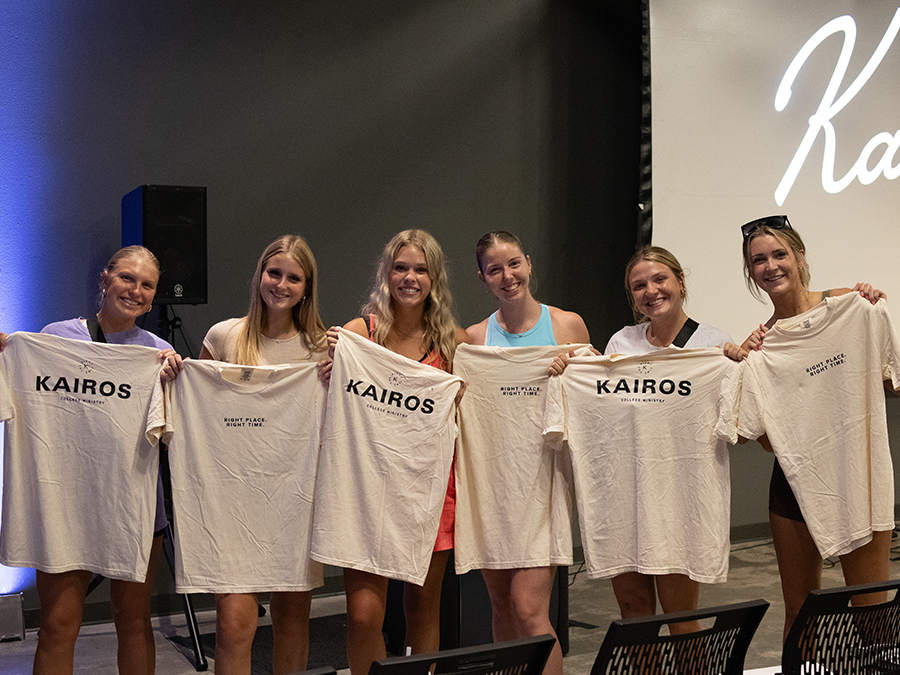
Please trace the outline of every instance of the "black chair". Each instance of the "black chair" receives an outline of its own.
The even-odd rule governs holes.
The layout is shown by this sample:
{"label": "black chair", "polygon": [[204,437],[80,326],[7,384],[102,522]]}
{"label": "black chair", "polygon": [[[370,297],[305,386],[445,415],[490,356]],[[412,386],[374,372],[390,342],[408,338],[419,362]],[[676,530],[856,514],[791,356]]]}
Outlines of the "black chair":
{"label": "black chair", "polygon": [[900,589],[900,579],[891,581],[814,591],[808,595],[785,641],[782,656],[782,671],[784,675],[826,672],[836,675],[849,674],[857,675],[889,673],[900,673],[900,593],[896,593],[893,599],[881,604],[853,607],[849,600],[856,595]]}
{"label": "black chair", "polygon": [[389,658],[373,662],[368,675],[526,675],[530,673],[540,675],[556,641],[550,634],[535,637],[492,644],[473,646],[433,653]]}
{"label": "black chair", "polygon": [[288,675],[336,675],[336,668],[329,666],[323,666],[323,667],[302,671],[296,672]]}
{"label": "black chair", "polygon": [[[752,638],[770,604],[762,599],[736,604],[704,609],[613,621],[606,635],[590,675],[738,675],[742,673],[747,651]],[[692,633],[677,635],[661,634],[663,627],[670,624],[701,620],[714,618],[713,626]]]}

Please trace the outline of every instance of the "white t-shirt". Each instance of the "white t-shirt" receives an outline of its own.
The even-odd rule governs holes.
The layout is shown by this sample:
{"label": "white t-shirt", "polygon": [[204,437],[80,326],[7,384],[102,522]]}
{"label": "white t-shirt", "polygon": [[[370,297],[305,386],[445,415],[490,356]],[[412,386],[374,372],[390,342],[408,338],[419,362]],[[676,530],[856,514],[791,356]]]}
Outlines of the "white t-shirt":
{"label": "white t-shirt", "polygon": [[[615,354],[637,355],[649,353],[660,350],[661,348],[649,342],[647,335],[650,323],[646,322],[641,324],[626,326],[611,337],[604,352],[608,356]],[[725,343],[733,341],[727,333],[707,324],[700,323],[683,348],[701,348],[724,347]]]}
{"label": "white t-shirt", "polygon": [[455,557],[456,571],[461,574],[473,569],[507,569],[572,564],[572,485],[571,464],[565,448],[542,438],[544,408],[549,380],[547,370],[555,355],[574,349],[572,345],[505,348],[504,347],[459,345],[454,360],[454,371],[469,383],[459,409],[460,433],[456,464],[456,510]]}
{"label": "white t-shirt", "polygon": [[0,563],[15,567],[32,567],[50,573],[85,569],[115,579],[143,582],[147,571],[154,526],[159,451],[144,434],[152,393],[160,389],[158,349],[143,346],[103,344],[42,334],[13,333],[0,357],[0,419],[7,420],[4,445],[4,479]]}
{"label": "white t-shirt", "polygon": [[448,483],[456,435],[454,399],[463,380],[441,370],[401,356],[342,328],[337,344],[328,395],[326,418],[317,476],[312,558],[321,562],[423,585],[427,575]]}
{"label": "white t-shirt", "polygon": [[149,429],[168,444],[172,481],[176,559],[176,586],[178,593],[219,592],[308,591],[322,584],[321,565],[310,566],[309,553],[317,456],[324,413],[325,391],[317,377],[315,364],[249,367],[205,360],[190,360],[174,382],[166,386],[165,407],[156,404]]}
{"label": "white t-shirt", "polygon": [[[275,365],[285,363],[316,362],[327,357],[327,349],[312,349],[308,346],[305,336],[299,333],[287,339],[275,339],[260,335],[260,349],[261,365]],[[209,330],[202,343],[214,360],[224,361],[232,363],[236,360],[235,356],[239,337],[245,318],[233,318],[214,324]]]}
{"label": "white t-shirt", "polygon": [[739,435],[752,439],[766,433],[792,489],[821,556],[846,554],[871,540],[872,532],[894,528],[893,471],[887,432],[883,378],[891,381],[894,388],[900,387],[900,346],[884,301],[873,305],[854,293],[829,298],[801,315],[779,321],[767,332],[761,351],[751,351],[744,368],[738,426]]}
{"label": "white t-shirt", "polygon": [[694,350],[669,348],[643,356],[574,357],[562,376],[550,380],[545,433],[552,436],[566,435],[572,457],[577,503],[588,576],[592,578],[612,577],[629,571],[655,575],[678,573],[705,583],[725,581],[728,567],[730,514],[729,456],[725,440],[735,441],[736,406],[733,399],[722,394],[735,390],[724,385],[739,376],[739,366],[717,349]]}

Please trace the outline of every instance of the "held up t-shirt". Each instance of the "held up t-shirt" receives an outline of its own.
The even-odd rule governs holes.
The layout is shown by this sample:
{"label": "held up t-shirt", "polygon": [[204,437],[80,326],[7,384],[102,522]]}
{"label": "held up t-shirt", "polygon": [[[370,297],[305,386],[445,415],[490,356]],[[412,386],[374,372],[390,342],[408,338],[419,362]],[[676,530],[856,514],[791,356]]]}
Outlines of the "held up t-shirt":
{"label": "held up t-shirt", "polygon": [[176,380],[166,386],[165,405],[159,399],[150,422],[150,432],[165,439],[169,449],[175,522],[176,586],[179,593],[218,592],[308,591],[322,584],[322,566],[310,564],[309,556],[317,456],[324,413],[325,393],[313,363],[251,367],[206,360],[189,360]]}
{"label": "held up t-shirt", "polygon": [[735,441],[736,406],[727,384],[739,376],[739,365],[724,356],[721,349],[666,349],[641,356],[574,357],[560,378],[551,378],[545,434],[566,437],[572,457],[580,526],[589,578],[603,578],[631,572],[656,575],[678,573],[704,583],[725,582],[728,566],[730,514],[729,459],[726,440]]}
{"label": "held up t-shirt", "polygon": [[0,562],[6,566],[35,568],[50,573],[84,569],[115,579],[143,582],[147,571],[154,526],[159,450],[144,436],[152,393],[160,390],[158,349],[143,346],[103,344],[48,335],[17,332],[10,335],[7,347],[0,355],[0,419],[5,420],[3,510],[0,537]]}
{"label": "held up t-shirt", "polygon": [[871,540],[872,532],[894,528],[894,495],[892,463],[888,441],[883,380],[889,380],[895,389],[900,385],[900,347],[884,299],[873,305],[855,293],[828,298],[803,314],[779,321],[767,332],[761,351],[752,351],[744,363],[737,433],[751,440],[766,434],[793,491],[821,556],[846,554]]}
{"label": "held up t-shirt", "polygon": [[354,333],[341,329],[333,364],[317,479],[312,551],[313,560],[423,585],[428,570],[448,483],[456,435],[454,400],[462,382],[461,378],[394,353]]}

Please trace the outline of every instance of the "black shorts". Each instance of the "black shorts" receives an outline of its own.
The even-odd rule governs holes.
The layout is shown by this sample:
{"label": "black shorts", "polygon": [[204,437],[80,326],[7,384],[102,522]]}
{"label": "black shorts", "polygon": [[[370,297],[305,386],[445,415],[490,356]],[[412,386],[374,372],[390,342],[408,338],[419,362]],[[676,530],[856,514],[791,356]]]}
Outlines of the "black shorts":
{"label": "black shorts", "polygon": [[769,489],[769,511],[774,514],[794,521],[805,522],[798,503],[782,469],[776,457],[774,464]]}

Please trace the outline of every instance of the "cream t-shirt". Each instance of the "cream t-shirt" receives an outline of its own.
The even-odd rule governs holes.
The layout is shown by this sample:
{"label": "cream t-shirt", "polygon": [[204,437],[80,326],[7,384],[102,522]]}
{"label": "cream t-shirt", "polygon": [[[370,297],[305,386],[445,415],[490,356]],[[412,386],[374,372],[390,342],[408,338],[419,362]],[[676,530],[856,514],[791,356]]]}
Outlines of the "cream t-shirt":
{"label": "cream t-shirt", "polygon": [[456,464],[457,503],[456,507],[455,560],[457,574],[474,569],[508,569],[572,564],[572,500],[573,490],[570,460],[565,447],[542,438],[544,408],[549,384],[548,368],[554,357],[577,347],[572,345],[513,347],[459,345],[454,360],[454,371],[468,383],[459,411],[460,433]]}
{"label": "cream t-shirt", "polygon": [[551,377],[544,433],[552,437],[566,437],[572,457],[577,503],[588,576],[592,578],[612,577],[629,571],[655,575],[678,573],[704,583],[724,582],[728,571],[730,512],[730,482],[727,440],[735,441],[736,404],[727,384],[738,377],[740,365],[725,357],[721,349],[690,349],[668,348],[644,355],[605,357],[575,357],[559,379]]}
{"label": "cream t-shirt", "polygon": [[744,363],[737,433],[752,440],[766,433],[792,489],[821,556],[846,554],[871,540],[872,532],[894,529],[894,492],[892,463],[888,441],[883,380],[890,380],[895,390],[900,384],[900,347],[884,299],[874,306],[856,293],[826,299],[803,314],[776,322],[766,335],[761,351],[752,351]]}
{"label": "cream t-shirt", "polygon": [[7,347],[0,355],[0,420],[5,420],[2,525],[0,532],[0,563],[14,567],[31,567],[50,573],[85,569],[113,579],[143,582],[147,571],[154,527],[159,459],[157,446],[144,435],[152,394],[160,392],[158,350],[146,346],[103,344],[42,334],[18,333],[10,335]]}
{"label": "cream t-shirt", "polygon": [[252,367],[207,360],[188,360],[176,380],[166,386],[165,400],[158,396],[148,430],[168,443],[173,493],[177,589],[178,593],[225,592],[308,591],[322,584],[322,567],[309,559],[316,466],[326,395],[313,363]]}
{"label": "cream t-shirt", "polygon": [[[320,349],[310,348],[304,335],[299,333],[290,338],[281,340],[261,336],[260,347],[262,365],[274,365],[284,363],[317,362],[327,357],[327,351],[324,347]],[[214,324],[209,330],[202,343],[214,360],[234,363],[239,335],[245,318],[233,318]]]}
{"label": "cream t-shirt", "polygon": [[406,358],[353,333],[340,328],[329,387],[325,425],[318,468],[312,550],[313,560],[423,585],[429,567],[449,478],[456,434],[454,399],[463,380],[438,369]]}

